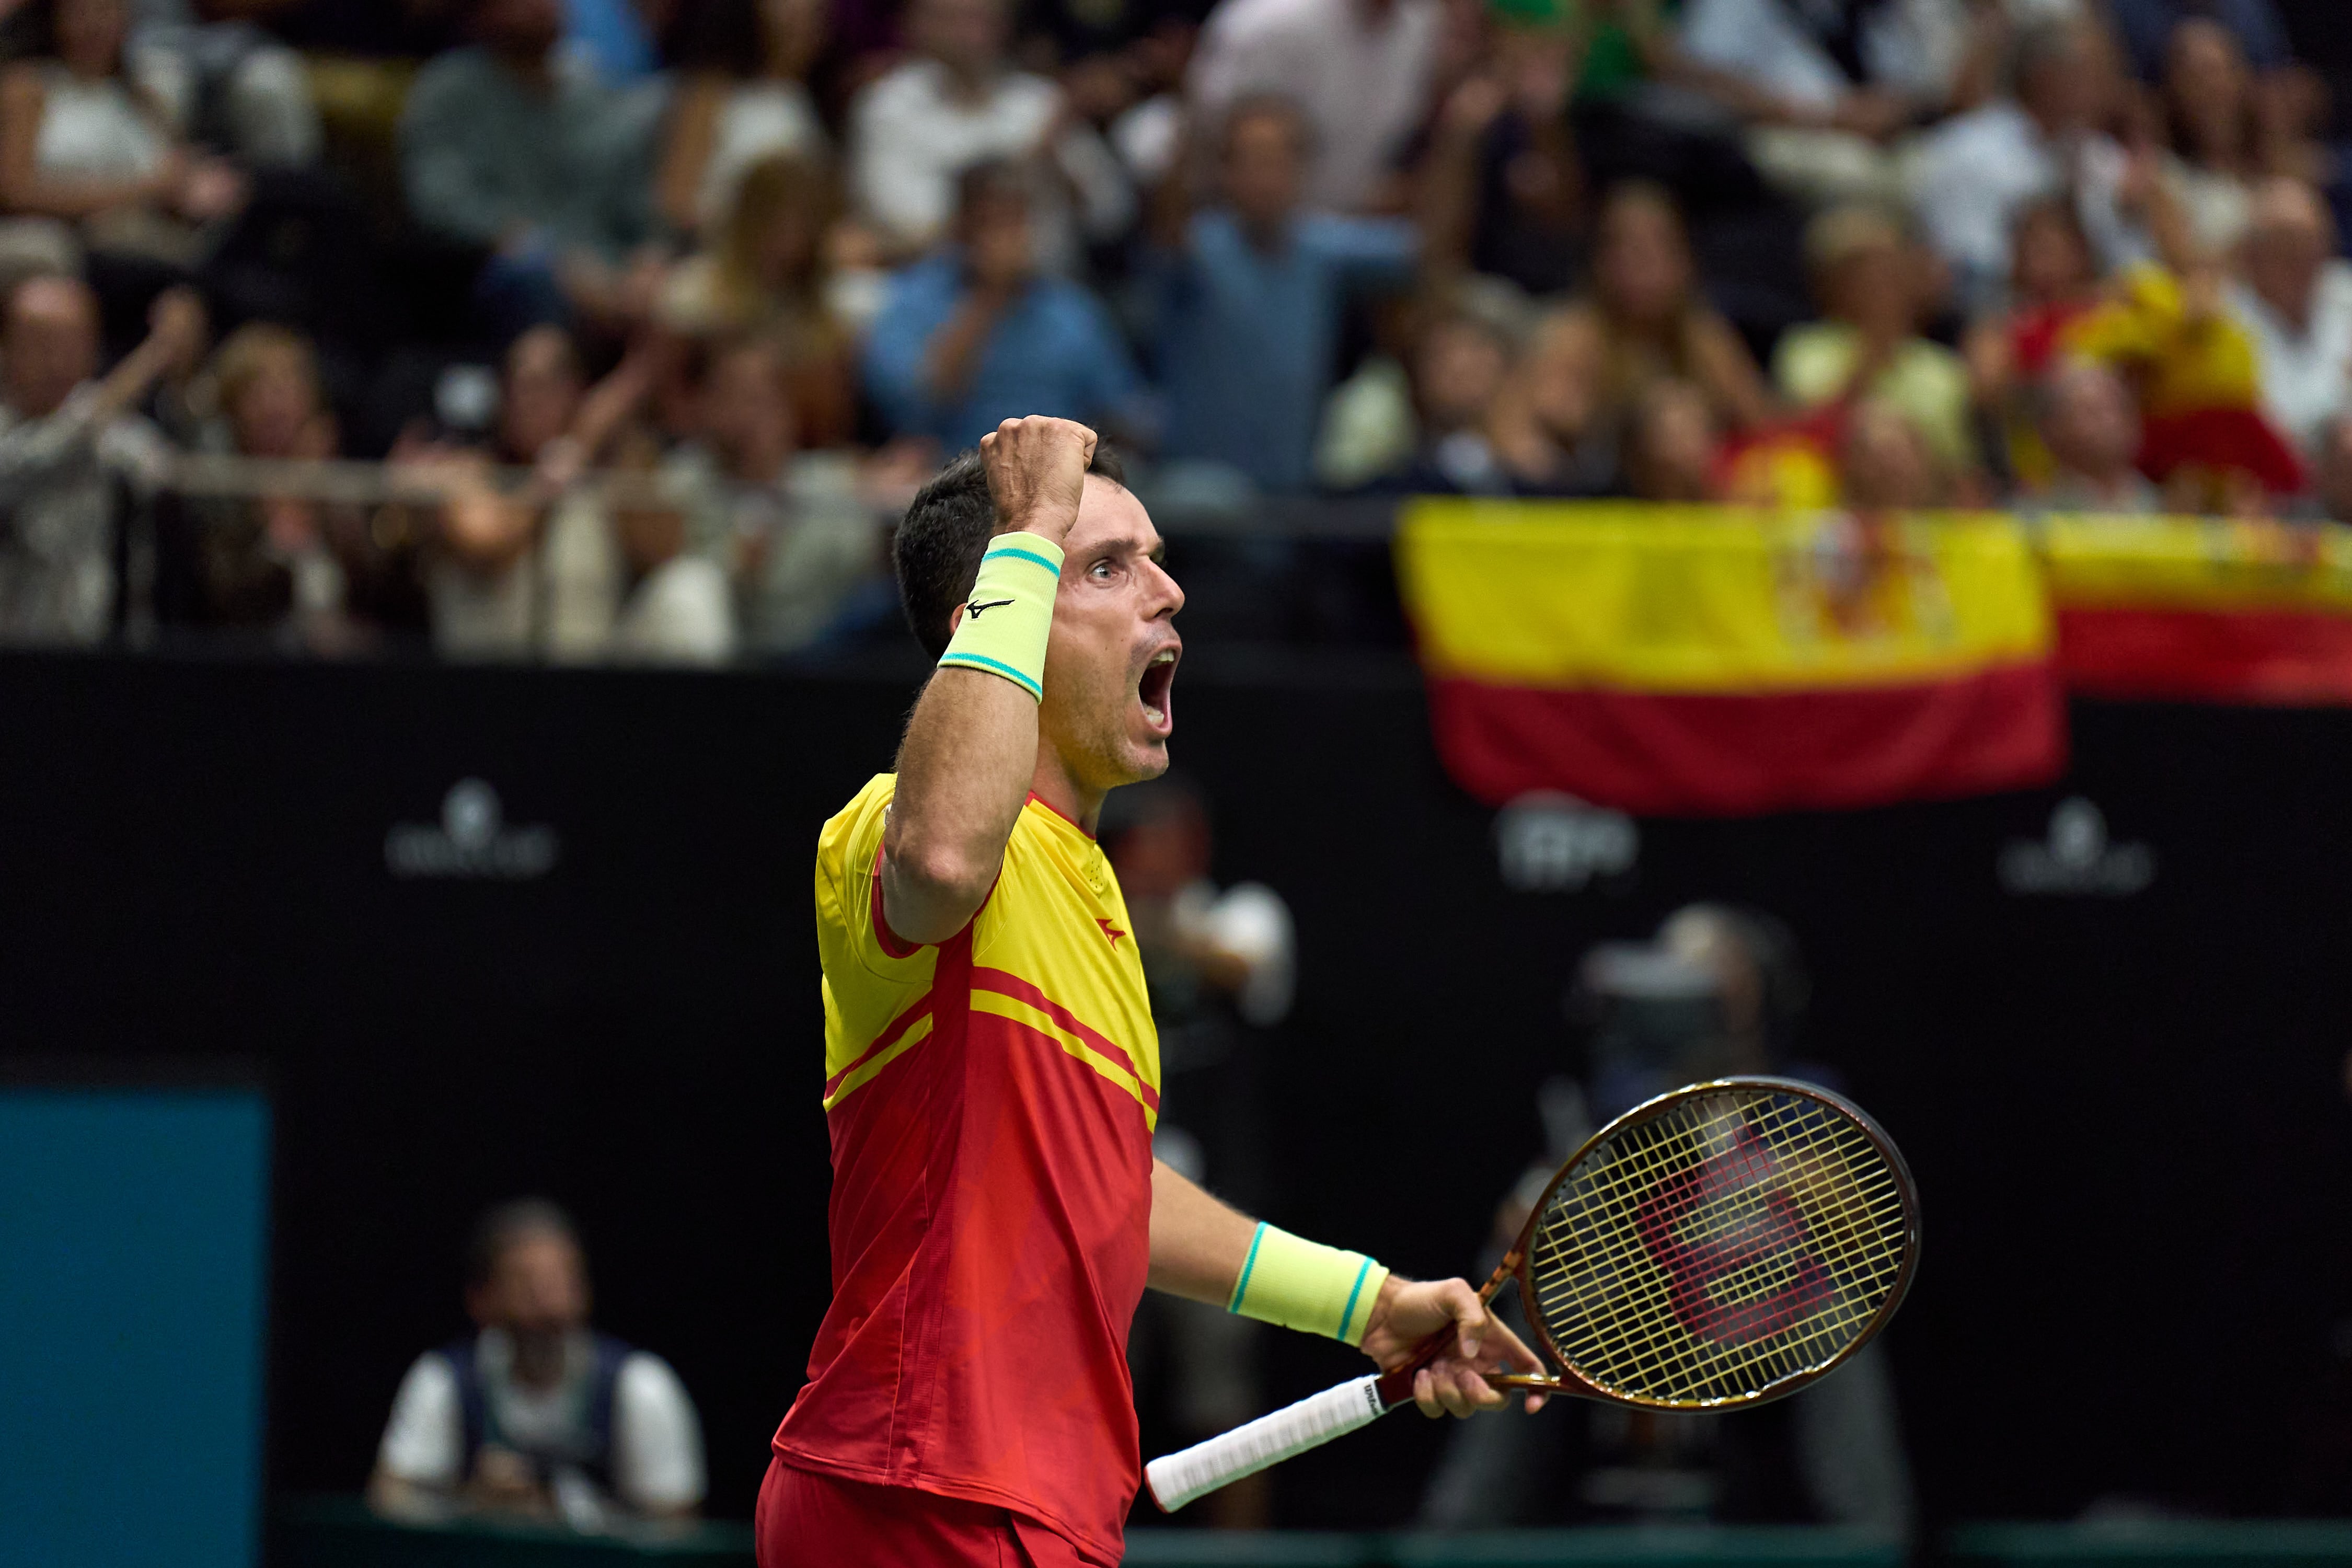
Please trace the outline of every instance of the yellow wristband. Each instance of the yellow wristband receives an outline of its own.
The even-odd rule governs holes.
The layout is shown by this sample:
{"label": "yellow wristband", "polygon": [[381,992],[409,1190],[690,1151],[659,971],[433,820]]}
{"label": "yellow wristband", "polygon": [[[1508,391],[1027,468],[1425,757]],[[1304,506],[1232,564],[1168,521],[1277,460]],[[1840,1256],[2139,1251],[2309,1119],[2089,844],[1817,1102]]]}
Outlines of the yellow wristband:
{"label": "yellow wristband", "polygon": [[1018,531],[996,536],[985,552],[962,617],[939,666],[980,669],[1010,680],[1041,701],[1043,673],[1064,552],[1058,544],[1034,534]]}
{"label": "yellow wristband", "polygon": [[1312,1243],[1260,1222],[1227,1310],[1233,1312],[1360,1346],[1375,1301],[1391,1270],[1362,1255]]}

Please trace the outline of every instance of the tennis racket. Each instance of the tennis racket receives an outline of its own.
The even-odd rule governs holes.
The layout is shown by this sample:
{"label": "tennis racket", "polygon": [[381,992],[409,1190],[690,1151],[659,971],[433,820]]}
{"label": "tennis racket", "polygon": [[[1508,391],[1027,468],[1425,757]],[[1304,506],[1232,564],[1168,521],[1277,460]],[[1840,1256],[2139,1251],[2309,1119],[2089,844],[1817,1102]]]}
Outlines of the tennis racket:
{"label": "tennis racket", "polygon": [[[1894,1315],[1915,1272],[1921,1237],[1914,1183],[1897,1150],[1869,1116],[1836,1095],[1787,1079],[1745,1077],[1690,1085],[1636,1106],[1593,1134],[1554,1177],[1480,1295],[1484,1302],[1516,1278],[1538,1352],[1559,1370],[1557,1377],[1487,1375],[1490,1385],[1557,1393],[1658,1410],[1697,1410],[1755,1405],[1792,1394],[1855,1354]],[[1413,1376],[1453,1342],[1448,1327],[1393,1370],[1346,1383],[1146,1467],[1147,1488],[1164,1511],[1371,1422],[1412,1399]]]}

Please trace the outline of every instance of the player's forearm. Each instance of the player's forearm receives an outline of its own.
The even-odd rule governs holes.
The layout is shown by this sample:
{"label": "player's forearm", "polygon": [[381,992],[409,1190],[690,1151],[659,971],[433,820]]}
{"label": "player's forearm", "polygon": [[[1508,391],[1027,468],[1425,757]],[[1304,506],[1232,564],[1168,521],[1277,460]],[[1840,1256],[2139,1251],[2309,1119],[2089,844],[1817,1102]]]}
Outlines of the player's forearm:
{"label": "player's forearm", "polygon": [[1062,546],[1076,518],[1096,440],[1091,431],[1065,420],[1035,417],[1005,421],[981,443],[998,531],[980,563],[971,598],[950,616],[950,643],[918,705],[902,745],[882,868],[885,919],[900,940],[929,943],[951,938],[980,910],[999,873],[1006,846],[1038,770],[1039,719],[1045,646],[1057,600]]}
{"label": "player's forearm", "polygon": [[1149,1284],[1155,1289],[1265,1321],[1357,1344],[1363,1342],[1375,1310],[1391,1300],[1390,1271],[1369,1258],[1307,1242],[1239,1213],[1164,1163],[1154,1161]]}
{"label": "player's forearm", "polygon": [[963,928],[984,901],[1001,867],[1004,849],[1022,810],[1036,764],[1038,705],[1024,689],[996,676],[971,668],[945,668],[935,672],[919,701],[900,752],[882,870],[885,916],[890,930],[903,941],[922,943],[943,942]]}
{"label": "player's forearm", "polygon": [[1257,1225],[1161,1162],[1153,1162],[1153,1205],[1150,1226],[1150,1288],[1223,1308],[1230,1303]]}

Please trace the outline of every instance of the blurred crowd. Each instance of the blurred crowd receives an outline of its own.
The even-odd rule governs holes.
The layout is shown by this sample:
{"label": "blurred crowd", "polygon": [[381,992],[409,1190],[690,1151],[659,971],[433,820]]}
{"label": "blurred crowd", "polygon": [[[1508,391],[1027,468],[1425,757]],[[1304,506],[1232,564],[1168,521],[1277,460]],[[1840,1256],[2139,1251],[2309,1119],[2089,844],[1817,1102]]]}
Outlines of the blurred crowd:
{"label": "blurred crowd", "polygon": [[[412,643],[455,655],[709,660],[826,647],[889,625],[886,519],[936,463],[1013,414],[1084,418],[1120,441],[1157,503],[1244,511],[1267,496],[1439,494],[2352,518],[2352,268],[2337,253],[2352,184],[2327,72],[2304,61],[2331,7],[2258,0],[0,0],[0,636],[63,643],[205,627],[322,652]],[[171,480],[175,455],[387,462],[384,486],[329,493],[278,467],[198,492]]]}

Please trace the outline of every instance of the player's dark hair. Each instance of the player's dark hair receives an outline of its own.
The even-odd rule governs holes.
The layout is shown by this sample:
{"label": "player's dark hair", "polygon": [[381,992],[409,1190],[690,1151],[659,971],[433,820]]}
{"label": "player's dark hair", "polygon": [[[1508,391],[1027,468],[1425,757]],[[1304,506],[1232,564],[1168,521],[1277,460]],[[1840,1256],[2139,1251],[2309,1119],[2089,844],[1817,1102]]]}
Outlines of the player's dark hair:
{"label": "player's dark hair", "polygon": [[579,1246],[578,1231],[567,1212],[549,1199],[527,1196],[501,1203],[486,1211],[477,1222],[467,1247],[465,1283],[469,1289],[488,1285],[505,1251],[527,1237],[552,1234]]}
{"label": "player's dark hair", "polygon": [[[958,455],[917,492],[896,532],[893,553],[901,602],[910,628],[931,658],[939,658],[949,646],[953,611],[969,597],[990,539],[1004,530],[994,511],[982,456],[975,447]],[[1098,444],[1088,471],[1123,486],[1126,473],[1120,457],[1106,444]]]}

